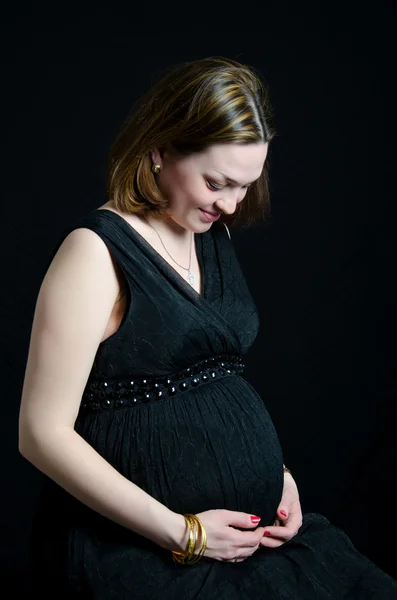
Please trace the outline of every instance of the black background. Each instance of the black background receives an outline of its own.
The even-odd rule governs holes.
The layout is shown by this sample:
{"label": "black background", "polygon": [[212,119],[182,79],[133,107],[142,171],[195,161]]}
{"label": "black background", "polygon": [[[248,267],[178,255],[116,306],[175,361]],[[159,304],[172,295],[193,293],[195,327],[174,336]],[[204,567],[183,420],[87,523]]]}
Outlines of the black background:
{"label": "black background", "polygon": [[20,7],[3,20],[2,72],[3,76],[2,279],[1,311],[2,319],[1,371],[2,393],[2,575],[14,584],[23,583],[27,567],[27,541],[40,475],[18,452],[17,429],[19,406],[35,302],[48,257],[67,223],[107,201],[104,187],[108,147],[137,98],[165,68],[177,62],[217,55],[239,60],[260,69],[268,86],[278,135],[271,144],[268,160],[273,211],[265,225],[248,230],[232,230],[232,238],[261,317],[261,331],[249,355],[247,377],[260,393],[274,421],[283,446],[285,461],[298,483],[303,512],[319,512],[346,531],[357,548],[397,579],[393,554],[396,525],[396,330],[396,275],[394,149],[395,10],[392,3],[333,5],[279,2],[277,8],[264,6],[240,13],[221,11],[219,15],[194,8],[194,22],[184,13],[161,15],[154,5],[139,18],[133,5],[64,12],[40,6],[31,11]]}

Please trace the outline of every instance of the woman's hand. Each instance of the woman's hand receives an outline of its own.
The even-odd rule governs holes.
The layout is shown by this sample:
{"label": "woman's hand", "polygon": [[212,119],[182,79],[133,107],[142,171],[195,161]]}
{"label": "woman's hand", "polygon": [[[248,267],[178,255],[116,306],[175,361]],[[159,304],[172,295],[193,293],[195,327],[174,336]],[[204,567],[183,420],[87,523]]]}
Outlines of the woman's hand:
{"label": "woman's hand", "polygon": [[[207,546],[204,556],[210,558],[220,561],[229,562],[240,562],[253,554],[258,548],[261,542],[265,528],[257,526],[260,521],[260,517],[242,512],[231,511],[224,509],[215,509],[203,512],[196,515],[202,522],[206,530],[207,538]],[[201,545],[201,541],[199,538],[195,555],[199,552]],[[235,527],[247,529],[247,531],[241,531]]]}
{"label": "woman's hand", "polygon": [[277,517],[273,526],[265,527],[265,532],[269,532],[269,535],[264,535],[260,543],[260,546],[275,548],[281,546],[287,541],[293,538],[298,532],[302,524],[302,514],[297,486],[291,474],[285,472],[284,477],[284,486],[281,501],[277,510]]}

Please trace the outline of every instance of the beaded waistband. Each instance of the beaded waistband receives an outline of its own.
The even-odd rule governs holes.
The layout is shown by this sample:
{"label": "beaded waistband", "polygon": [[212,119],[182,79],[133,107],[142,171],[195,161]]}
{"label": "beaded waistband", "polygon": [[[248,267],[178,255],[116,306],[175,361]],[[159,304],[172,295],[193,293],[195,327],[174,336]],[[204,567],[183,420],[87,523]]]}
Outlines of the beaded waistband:
{"label": "beaded waistband", "polygon": [[138,377],[131,379],[107,379],[103,381],[96,380],[87,383],[82,397],[81,410],[85,412],[100,411],[127,407],[159,401],[168,397],[173,397],[193,388],[206,384],[211,381],[232,375],[238,375],[242,374],[244,367],[241,356],[222,355],[201,361],[179,372],[168,376],[151,378],[145,377]]}

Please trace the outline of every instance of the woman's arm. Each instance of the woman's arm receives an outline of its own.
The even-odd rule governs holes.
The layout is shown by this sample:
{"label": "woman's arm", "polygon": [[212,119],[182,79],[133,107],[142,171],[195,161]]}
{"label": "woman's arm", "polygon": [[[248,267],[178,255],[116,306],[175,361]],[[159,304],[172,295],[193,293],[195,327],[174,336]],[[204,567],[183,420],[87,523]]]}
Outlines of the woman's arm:
{"label": "woman's arm", "polygon": [[100,237],[89,229],[80,228],[71,232],[60,247],[43,280],[36,304],[22,395],[19,423],[19,450],[26,459],[83,503],[104,516],[168,549],[176,550],[185,548],[187,539],[186,525],[183,516],[173,512],[123,476],[95,451],[74,429],[81,399],[99,344],[102,338],[120,288],[111,255]]}

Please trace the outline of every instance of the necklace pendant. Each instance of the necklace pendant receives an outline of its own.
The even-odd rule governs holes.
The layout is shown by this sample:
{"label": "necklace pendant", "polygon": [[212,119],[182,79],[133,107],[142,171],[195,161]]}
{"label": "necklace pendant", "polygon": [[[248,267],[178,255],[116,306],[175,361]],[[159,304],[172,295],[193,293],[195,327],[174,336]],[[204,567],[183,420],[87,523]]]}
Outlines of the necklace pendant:
{"label": "necklace pendant", "polygon": [[192,271],[188,270],[187,279],[188,283],[192,285],[194,284],[194,275]]}

